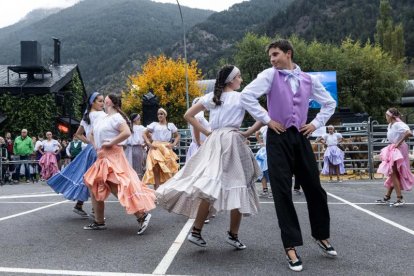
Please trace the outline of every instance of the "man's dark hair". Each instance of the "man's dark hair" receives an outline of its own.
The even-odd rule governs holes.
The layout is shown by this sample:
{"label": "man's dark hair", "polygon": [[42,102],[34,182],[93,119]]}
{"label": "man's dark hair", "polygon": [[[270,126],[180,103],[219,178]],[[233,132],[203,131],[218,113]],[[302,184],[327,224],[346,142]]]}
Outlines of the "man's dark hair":
{"label": "man's dark hair", "polygon": [[293,61],[294,54],[294,50],[292,45],[288,40],[284,39],[281,39],[274,41],[269,44],[266,49],[267,54],[271,48],[278,48],[286,54],[289,49],[291,52],[291,57]]}

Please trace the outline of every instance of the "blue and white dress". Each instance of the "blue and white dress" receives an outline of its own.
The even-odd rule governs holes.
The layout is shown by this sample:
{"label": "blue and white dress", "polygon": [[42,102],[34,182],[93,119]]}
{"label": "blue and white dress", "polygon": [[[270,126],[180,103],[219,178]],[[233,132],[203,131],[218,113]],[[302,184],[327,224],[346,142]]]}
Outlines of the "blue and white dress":
{"label": "blue and white dress", "polygon": [[[260,181],[264,176],[268,182],[269,180],[268,173],[267,154],[266,150],[266,146],[262,146],[258,151],[255,156],[255,158],[257,162],[262,173],[259,177]],[[264,145],[266,143],[268,126],[264,126],[260,128],[260,132],[263,138]]]}
{"label": "blue and white dress", "polygon": [[[83,176],[96,160],[97,159],[97,155],[96,151],[90,143],[88,146],[80,152],[72,162],[60,172],[56,174],[47,181],[48,185],[57,193],[61,193],[67,199],[72,200],[87,201],[89,197],[89,189],[84,185]],[[91,124],[87,124],[83,119],[80,124],[84,128],[86,137],[89,137],[93,127],[93,124],[97,122],[107,114],[102,111],[94,111],[89,114],[90,118]]]}

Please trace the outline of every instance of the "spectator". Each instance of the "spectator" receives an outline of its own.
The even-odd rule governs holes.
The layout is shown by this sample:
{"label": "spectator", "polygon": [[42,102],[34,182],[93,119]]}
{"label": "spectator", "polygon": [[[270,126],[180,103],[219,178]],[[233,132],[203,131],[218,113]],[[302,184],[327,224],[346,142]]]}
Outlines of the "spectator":
{"label": "spectator", "polygon": [[[7,162],[8,158],[8,154],[6,142],[4,138],[2,137],[0,137],[0,154],[1,162]],[[6,165],[1,164],[2,168],[0,183],[3,184],[7,178],[5,176],[7,175],[8,171],[8,166]]]}
{"label": "spectator", "polygon": [[[34,149],[34,150],[36,154],[36,160],[39,161],[42,156],[42,154],[40,150],[41,149],[44,138],[44,136],[41,132],[38,136],[38,139],[35,144]],[[38,162],[37,165],[37,170],[40,175],[41,173],[41,167]],[[41,181],[43,180],[42,178]]]}
{"label": "spectator", "polygon": [[71,161],[75,159],[75,157],[88,145],[79,140],[76,134],[73,135],[73,140],[68,144],[65,150],[66,152],[67,157],[69,157]]}
{"label": "spectator", "polygon": [[[9,132],[8,131],[5,135],[5,141],[7,149],[8,155],[8,160],[11,160],[11,156],[13,155],[13,141],[11,137],[11,133]],[[14,165],[13,168],[14,170]]]}
{"label": "spectator", "polygon": [[[32,140],[28,135],[28,133],[27,129],[22,129],[21,134],[21,136],[18,136],[15,140],[13,146],[13,151],[14,155],[18,156],[18,160],[22,161],[31,159],[30,158],[31,153],[32,154],[34,149],[33,145]],[[25,173],[26,182],[29,183],[30,181],[30,174],[29,165],[28,163],[24,163]],[[18,183],[20,179],[20,173],[21,163],[18,163],[16,167],[16,172],[14,182]]]}

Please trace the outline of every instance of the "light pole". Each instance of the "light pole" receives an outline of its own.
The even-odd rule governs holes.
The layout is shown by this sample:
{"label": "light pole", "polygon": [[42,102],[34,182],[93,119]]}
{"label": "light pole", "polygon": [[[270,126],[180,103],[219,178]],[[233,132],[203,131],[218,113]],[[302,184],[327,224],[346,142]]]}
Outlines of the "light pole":
{"label": "light pole", "polygon": [[188,80],[188,76],[187,59],[186,42],[185,27],[183,19],[182,12],[180,4],[178,0],[176,0],[177,3],[179,8],[182,24],[183,33],[184,49],[184,53],[185,71],[186,91],[186,105],[187,111],[189,108],[189,101]]}

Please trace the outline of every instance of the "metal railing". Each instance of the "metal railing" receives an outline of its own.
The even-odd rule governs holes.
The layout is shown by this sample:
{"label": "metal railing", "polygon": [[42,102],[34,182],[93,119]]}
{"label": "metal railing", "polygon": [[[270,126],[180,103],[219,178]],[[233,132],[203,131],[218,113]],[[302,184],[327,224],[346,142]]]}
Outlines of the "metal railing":
{"label": "metal railing", "polygon": [[[342,143],[345,155],[344,165],[346,170],[355,172],[360,175],[366,174],[372,179],[376,177],[375,172],[380,162],[373,157],[379,154],[381,149],[389,144],[387,140],[387,125],[380,124],[376,121],[368,121],[368,122],[348,124],[334,126],[336,131],[340,133],[344,139]],[[174,150],[179,158],[179,163],[181,168],[185,163],[187,150],[191,143],[191,134],[189,129],[178,129],[181,136],[179,144]],[[322,144],[317,141],[316,137],[312,137],[311,142],[320,171],[323,166],[323,162],[324,148]],[[3,166],[7,165],[28,164],[37,164],[38,160],[15,160],[11,161],[0,158],[0,181],[3,181]],[[254,135],[248,138],[250,147],[255,154],[260,147]],[[414,139],[409,139],[408,144],[411,150],[414,144]],[[414,129],[414,124],[409,124],[410,129]],[[414,155],[410,155],[410,159],[414,159]]]}

